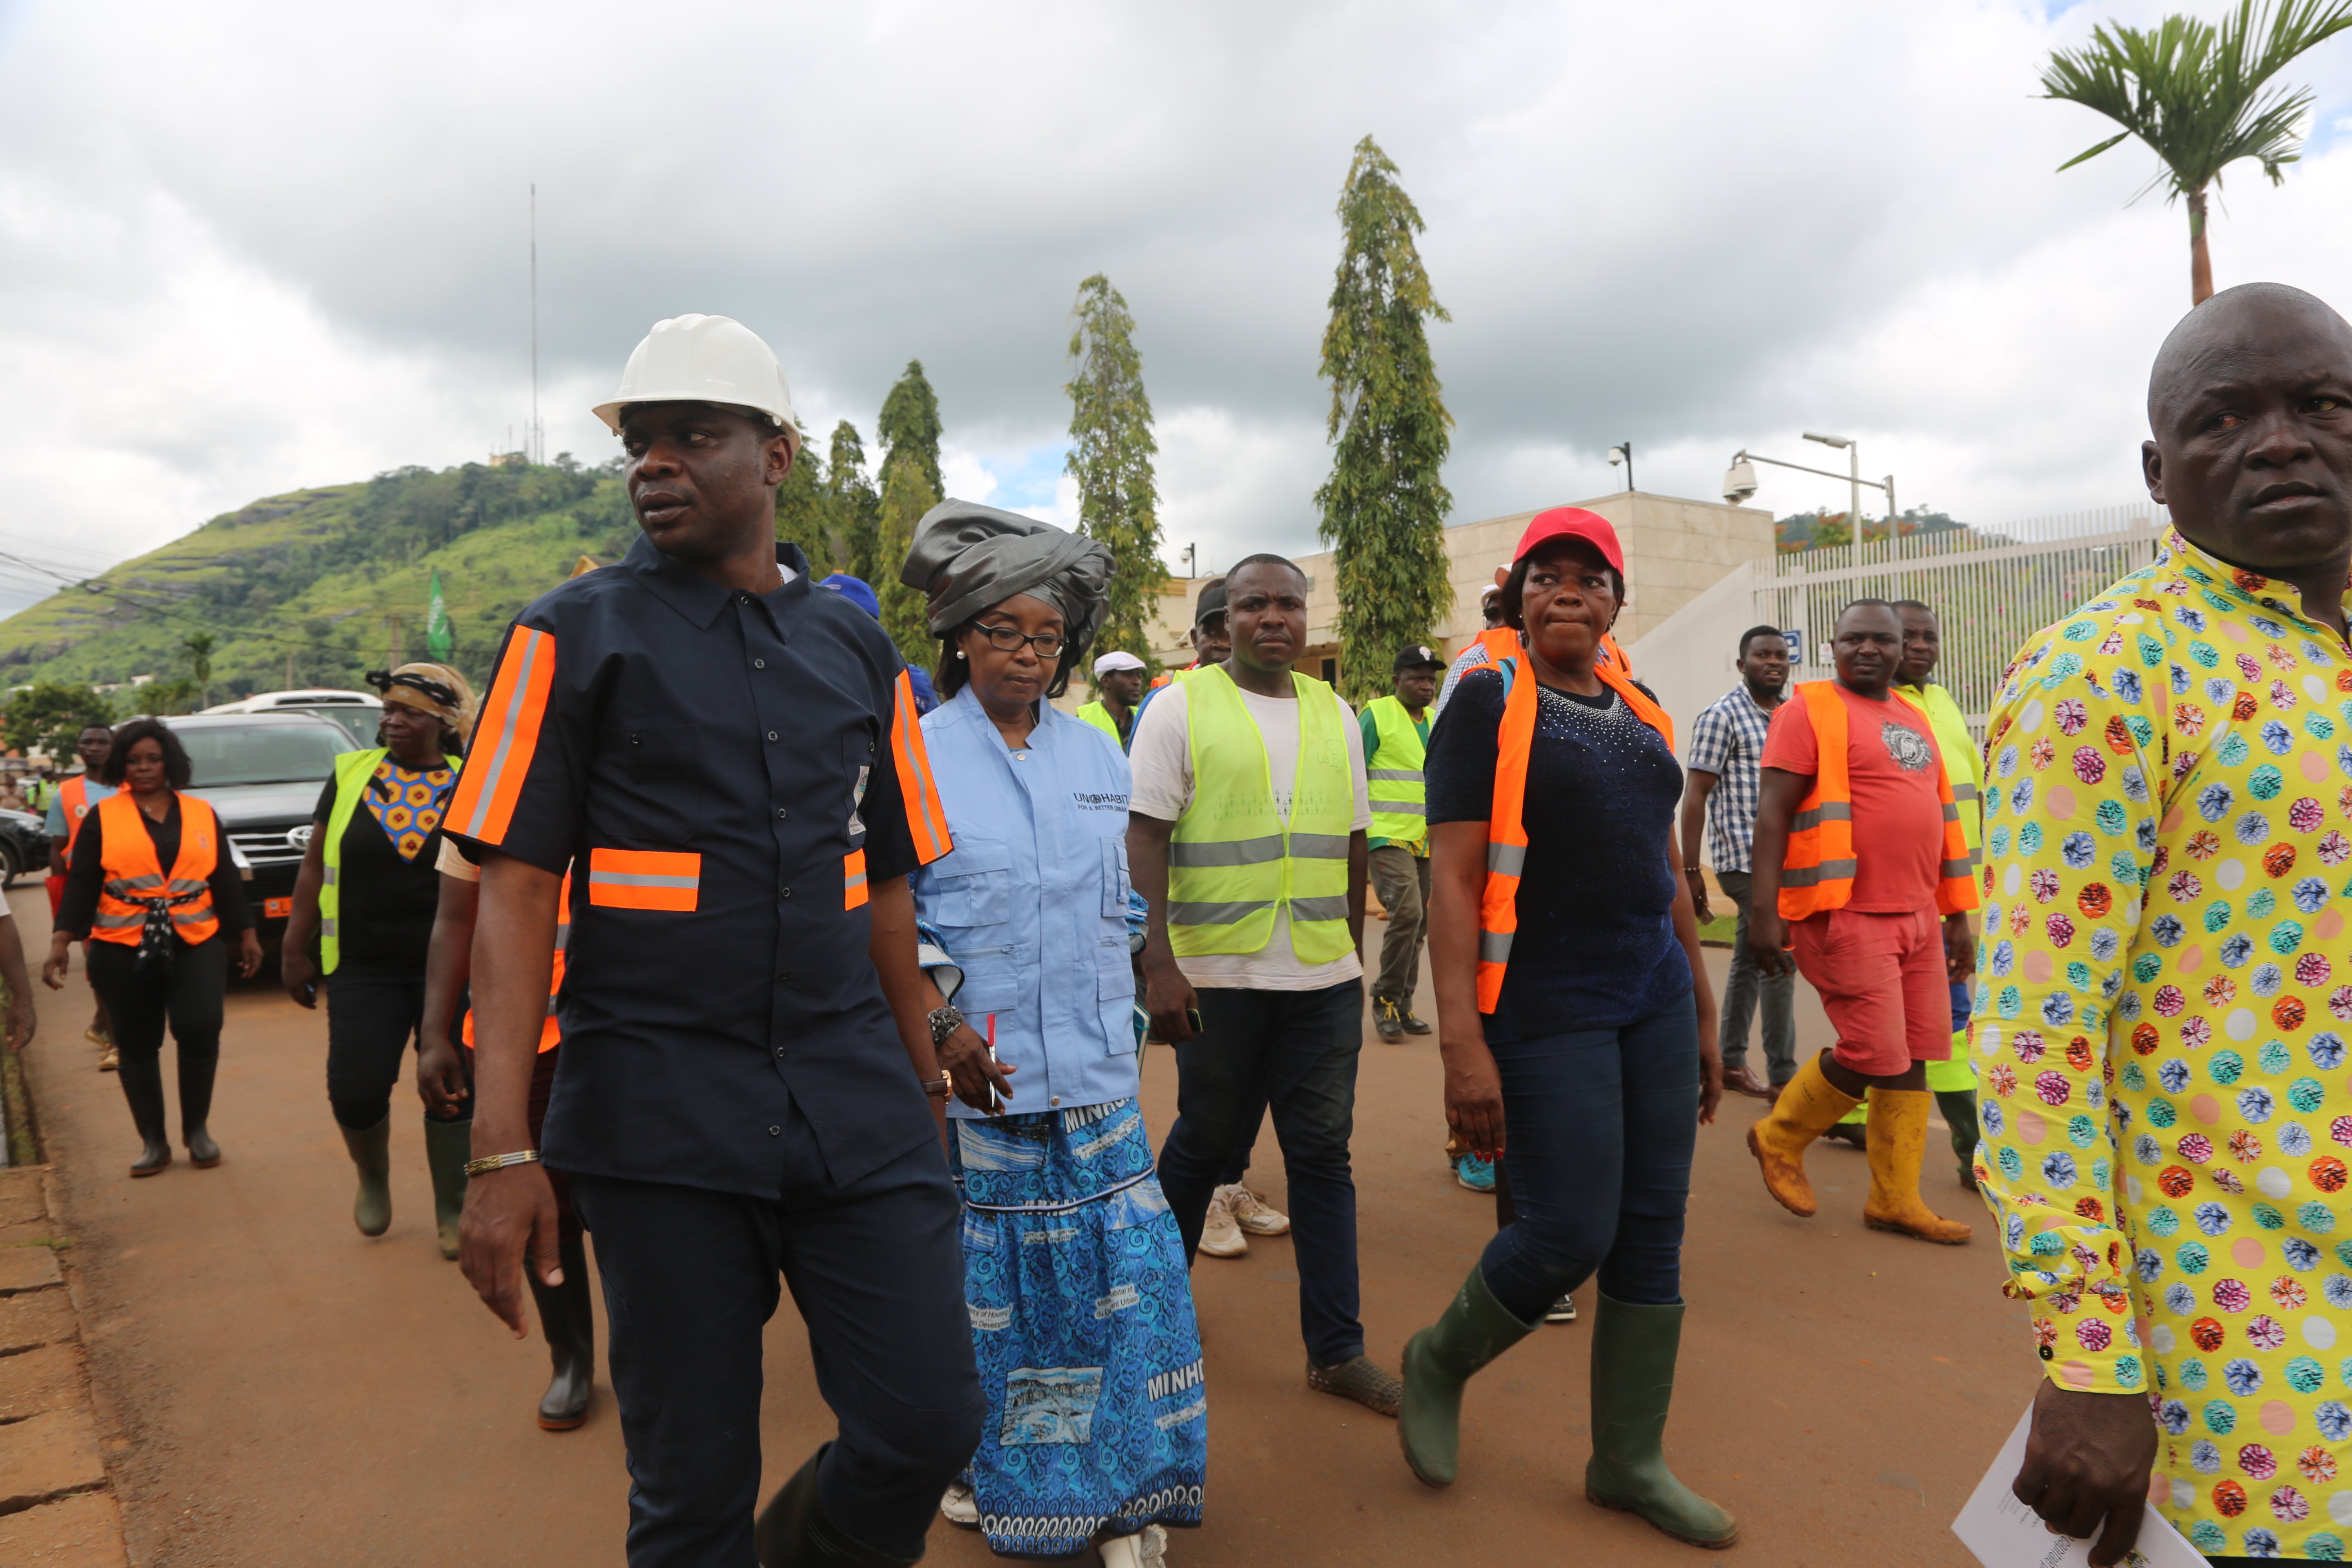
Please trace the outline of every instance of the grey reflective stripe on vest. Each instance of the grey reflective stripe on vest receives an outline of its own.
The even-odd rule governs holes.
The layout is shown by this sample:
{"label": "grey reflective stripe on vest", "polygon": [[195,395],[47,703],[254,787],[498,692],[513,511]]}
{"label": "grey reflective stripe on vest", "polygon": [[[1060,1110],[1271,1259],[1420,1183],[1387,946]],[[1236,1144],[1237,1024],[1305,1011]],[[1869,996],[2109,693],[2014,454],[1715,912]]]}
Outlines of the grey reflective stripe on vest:
{"label": "grey reflective stripe on vest", "polygon": [[1784,888],[1812,887],[1825,880],[1851,880],[1855,874],[1857,862],[1852,858],[1822,862],[1816,867],[1784,869],[1780,882]]}
{"label": "grey reflective stripe on vest", "polygon": [[1258,913],[1272,910],[1274,900],[1247,900],[1228,902],[1170,902],[1166,920],[1171,925],[1201,926],[1234,924]]}
{"label": "grey reflective stripe on vest", "polygon": [[103,884],[103,891],[106,895],[127,900],[132,898],[150,896],[167,886],[162,875],[142,875],[130,878],[110,879]]}
{"label": "grey reflective stripe on vest", "polygon": [[1943,821],[1951,822],[1958,820],[1958,810],[1957,802],[1943,804],[1942,808]]}
{"label": "grey reflective stripe on vest", "polygon": [[1345,896],[1331,897],[1295,898],[1289,901],[1293,921],[1339,921],[1348,918],[1348,901]]}
{"label": "grey reflective stripe on vest", "polygon": [[1527,847],[1490,840],[1487,851],[1488,870],[1492,873],[1517,878],[1522,874]]}
{"label": "grey reflective stripe on vest", "polygon": [[570,923],[567,919],[558,922],[554,943],[554,950],[559,952],[564,952],[568,945]]}
{"label": "grey reflective stripe on vest", "polygon": [[339,867],[331,861],[323,864],[324,884],[328,886],[339,886]]}
{"label": "grey reflective stripe on vest", "polygon": [[1367,782],[1388,782],[1419,784],[1424,783],[1424,773],[1421,770],[1394,770],[1375,769],[1367,771]]}
{"label": "grey reflective stripe on vest", "polygon": [[339,938],[338,919],[331,917],[324,917],[321,921],[321,932],[324,937],[331,939]]}
{"label": "grey reflective stripe on vest", "polygon": [[646,873],[631,873],[591,869],[590,878],[592,885],[622,886],[694,889],[698,889],[698,876],[679,876]]}
{"label": "grey reflective stripe on vest", "polygon": [[1952,783],[1952,789],[1957,801],[1973,801],[1979,799],[1979,794],[1977,784],[1965,779]]}
{"label": "grey reflective stripe on vest", "polygon": [[1426,803],[1420,801],[1410,802],[1384,800],[1375,795],[1370,799],[1374,815],[1384,815],[1426,818]]}
{"label": "grey reflective stripe on vest", "polygon": [[143,910],[126,915],[111,915],[100,913],[93,917],[93,926],[118,929],[141,925],[145,918]]}
{"label": "grey reflective stripe on vest", "polygon": [[1290,858],[1300,859],[1347,859],[1349,850],[1349,837],[1303,833],[1294,833],[1289,836]]}
{"label": "grey reflective stripe on vest", "polygon": [[1823,822],[1833,820],[1852,820],[1851,802],[1830,802],[1815,808],[1799,812],[1791,821],[1790,832],[1801,831],[1820,826]]}
{"label": "grey reflective stripe on vest", "polygon": [[1507,963],[1512,948],[1515,932],[1481,931],[1479,957],[1481,963]]}
{"label": "grey reflective stripe on vest", "polygon": [[1192,867],[1234,867],[1279,861],[1283,857],[1283,841],[1279,835],[1255,838],[1209,842],[1173,841],[1171,846],[1171,865]]}
{"label": "grey reflective stripe on vest", "polygon": [[1948,880],[1969,879],[1972,873],[1972,861],[1969,859],[1956,860],[1948,860],[1941,862],[1943,879]]}

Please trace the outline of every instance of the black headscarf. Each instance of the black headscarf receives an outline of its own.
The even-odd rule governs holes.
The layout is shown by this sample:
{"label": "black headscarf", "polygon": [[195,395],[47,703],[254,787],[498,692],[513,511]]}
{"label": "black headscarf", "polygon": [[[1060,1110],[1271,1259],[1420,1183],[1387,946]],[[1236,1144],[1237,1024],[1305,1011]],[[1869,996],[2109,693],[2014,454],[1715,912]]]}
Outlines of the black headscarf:
{"label": "black headscarf", "polygon": [[926,594],[929,629],[941,637],[1010,596],[1025,593],[1053,605],[1063,616],[1066,644],[1065,661],[1083,657],[1099,623],[1113,563],[1110,552],[1098,542],[1030,518],[962,500],[948,500],[926,513],[915,528],[909,554],[898,575],[901,583]]}

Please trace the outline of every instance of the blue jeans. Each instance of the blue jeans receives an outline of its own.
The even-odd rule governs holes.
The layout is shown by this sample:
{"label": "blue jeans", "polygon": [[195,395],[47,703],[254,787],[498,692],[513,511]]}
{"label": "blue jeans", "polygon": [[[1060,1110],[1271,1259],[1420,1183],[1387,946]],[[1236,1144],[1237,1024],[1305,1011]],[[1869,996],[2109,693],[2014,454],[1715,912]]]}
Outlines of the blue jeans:
{"label": "blue jeans", "polygon": [[1205,987],[1196,992],[1203,1031],[1175,1047],[1179,1074],[1178,1114],[1159,1155],[1160,1185],[1179,1225],[1189,1260],[1199,1245],[1207,1205],[1243,1138],[1254,1133],[1261,1110],[1270,1110],[1286,1169],[1303,1338],[1313,1363],[1328,1367],[1363,1352],[1357,1258],[1356,1204],[1349,1150],[1358,1059],[1361,1051],[1363,989],[1360,979],[1316,992],[1283,992]]}
{"label": "blue jeans", "polygon": [[1666,1305],[1679,1302],[1679,1261],[1696,1134],[1700,1075],[1695,999],[1687,996],[1663,1012],[1622,1028],[1569,1032],[1489,1045],[1503,1080],[1507,1166],[1517,1218],[1487,1244],[1480,1268],[1496,1300],[1523,1321],[1535,1321],[1557,1298],[1598,1273],[1600,1289],[1622,1303]]}

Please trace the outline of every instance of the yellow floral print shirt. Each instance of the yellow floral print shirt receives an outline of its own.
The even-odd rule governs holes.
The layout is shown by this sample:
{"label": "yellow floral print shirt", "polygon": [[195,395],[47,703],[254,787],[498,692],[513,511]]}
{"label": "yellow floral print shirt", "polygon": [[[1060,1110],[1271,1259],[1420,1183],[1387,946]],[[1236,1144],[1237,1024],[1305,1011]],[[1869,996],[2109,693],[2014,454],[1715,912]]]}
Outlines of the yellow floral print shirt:
{"label": "yellow floral print shirt", "polygon": [[2222,563],[2172,531],[2153,563],[2028,641],[2007,673],[1987,729],[1983,936],[1972,1042],[1983,1130],[1975,1171],[2000,1226],[2013,1296],[2030,1300],[2032,1332],[2050,1377],[2070,1389],[2150,1393],[2164,1437],[2156,1468],[2166,1513],[2203,1552],[2342,1561],[2352,1529],[2352,648],[2302,613],[2296,589]]}

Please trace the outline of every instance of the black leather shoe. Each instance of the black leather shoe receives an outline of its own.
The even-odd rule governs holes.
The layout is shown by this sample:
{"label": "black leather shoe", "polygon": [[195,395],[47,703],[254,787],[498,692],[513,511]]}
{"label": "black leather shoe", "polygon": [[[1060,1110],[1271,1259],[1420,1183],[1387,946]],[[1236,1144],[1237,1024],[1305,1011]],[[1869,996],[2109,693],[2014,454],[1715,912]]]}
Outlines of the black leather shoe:
{"label": "black leather shoe", "polygon": [[184,1130],[184,1139],[192,1164],[197,1169],[208,1169],[215,1166],[221,1162],[221,1151],[205,1126],[199,1126]]}
{"label": "black leather shoe", "polygon": [[1404,1033],[1414,1036],[1425,1036],[1432,1033],[1432,1026],[1406,1009],[1402,1013],[1401,1023]]}

